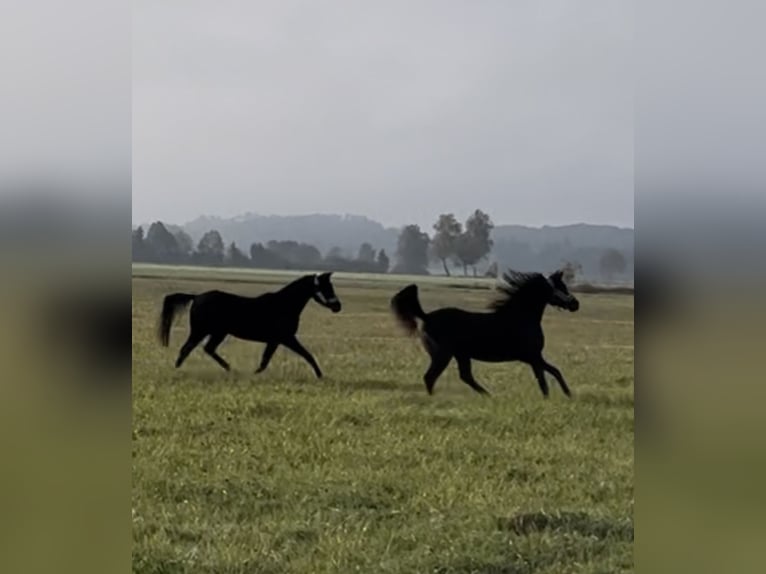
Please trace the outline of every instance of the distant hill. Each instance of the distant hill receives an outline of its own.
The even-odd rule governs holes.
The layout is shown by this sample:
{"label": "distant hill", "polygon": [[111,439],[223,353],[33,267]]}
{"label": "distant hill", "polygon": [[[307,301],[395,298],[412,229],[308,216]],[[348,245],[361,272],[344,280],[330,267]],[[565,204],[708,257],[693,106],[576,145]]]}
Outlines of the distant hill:
{"label": "distant hill", "polygon": [[510,241],[519,241],[527,243],[533,248],[541,249],[550,244],[560,244],[581,247],[612,247],[616,249],[632,251],[634,243],[634,230],[630,228],[621,228],[614,226],[578,223],[570,225],[558,226],[529,227],[518,225],[497,225],[493,231],[493,238],[495,242]]}
{"label": "distant hill", "polygon": [[619,279],[629,282],[633,281],[634,230],[630,228],[621,228],[614,226],[582,224],[560,226],[545,226],[537,228],[515,225],[499,225],[493,231],[494,246],[492,256],[503,267],[512,267],[525,270],[553,270],[566,261],[580,263],[583,277],[595,280],[600,279],[599,261],[605,249],[614,248],[622,252],[627,264],[625,274]]}
{"label": "distant hill", "polygon": [[[378,222],[363,216],[318,214],[295,216],[266,216],[254,214],[246,214],[232,218],[200,217],[181,226],[196,242],[208,230],[217,229],[227,243],[234,241],[246,251],[253,242],[265,243],[271,240],[292,240],[313,244],[324,254],[334,247],[339,247],[347,256],[355,256],[361,243],[368,242],[377,250],[382,248],[394,256],[399,229],[387,228]],[[600,275],[598,261],[605,248],[614,248],[623,252],[629,267],[621,280],[632,281],[633,271],[634,229],[581,223],[572,225],[533,227],[518,225],[497,225],[492,234],[495,245],[489,259],[498,262],[501,267],[510,266],[523,270],[552,270],[566,261],[580,262],[585,277],[596,278]],[[440,272],[440,266],[434,264],[434,272]],[[488,263],[478,266],[483,270]]]}

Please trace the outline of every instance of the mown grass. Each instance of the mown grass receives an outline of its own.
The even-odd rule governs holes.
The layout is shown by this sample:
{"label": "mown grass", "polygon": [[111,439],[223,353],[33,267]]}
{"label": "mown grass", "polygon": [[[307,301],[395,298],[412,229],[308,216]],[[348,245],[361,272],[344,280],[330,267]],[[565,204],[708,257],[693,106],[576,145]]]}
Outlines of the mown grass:
{"label": "mown grass", "polygon": [[[335,572],[512,573],[613,572],[632,571],[633,515],[633,299],[623,295],[582,295],[578,314],[546,313],[547,358],[562,369],[576,397],[568,401],[551,380],[552,398],[544,402],[528,366],[475,364],[476,377],[494,393],[489,399],[477,395],[459,381],[453,364],[439,382],[433,397],[427,396],[420,378],[428,363],[422,349],[399,333],[388,312],[388,299],[408,278],[377,283],[341,276],[335,282],[345,310],[336,316],[311,303],[306,310],[298,337],[315,354],[327,377],[319,382],[302,360],[280,348],[266,373],[253,375],[263,346],[229,339],[220,349],[235,370],[227,374],[199,350],[177,372],[172,365],[187,328],[186,317],[173,330],[170,349],[161,349],[155,339],[156,316],[163,294],[179,290],[198,292],[215,287],[252,295],[271,289],[280,277],[250,275],[247,282],[227,282],[227,274],[188,275],[176,273],[133,278],[133,502],[134,572],[201,572],[326,573]],[[451,289],[433,280],[425,282],[420,294],[426,310],[446,303],[480,309],[490,295],[486,290]]]}

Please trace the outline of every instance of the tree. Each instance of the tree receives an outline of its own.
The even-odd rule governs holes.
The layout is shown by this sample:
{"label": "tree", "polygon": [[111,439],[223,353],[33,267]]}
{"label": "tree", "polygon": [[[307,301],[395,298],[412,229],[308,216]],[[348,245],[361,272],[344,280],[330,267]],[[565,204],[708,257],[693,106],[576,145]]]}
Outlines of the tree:
{"label": "tree", "polygon": [[203,235],[198,244],[195,256],[196,260],[203,264],[210,265],[221,265],[224,259],[224,245],[223,240],[220,234],[217,230],[210,230]]}
{"label": "tree", "polygon": [[457,221],[452,213],[440,215],[438,220],[433,226],[435,233],[432,242],[432,250],[434,255],[441,260],[446,275],[451,276],[447,263],[448,259],[453,258],[457,255],[456,249],[458,241],[462,232],[462,225]]}
{"label": "tree", "polygon": [[232,242],[229,246],[226,253],[226,263],[231,266],[237,267],[241,267],[248,266],[249,262],[250,262],[248,258],[237,246],[235,242]]}
{"label": "tree", "polygon": [[562,272],[562,277],[565,283],[569,285],[573,284],[578,274],[582,273],[582,266],[580,263],[569,261],[565,261],[561,269],[563,273]]}
{"label": "tree", "polygon": [[339,247],[335,246],[330,249],[325,257],[326,260],[343,259],[343,250]]}
{"label": "tree", "polygon": [[289,268],[289,263],[283,259],[277,254],[273,252],[260,243],[253,243],[250,247],[250,263],[253,267],[269,269],[282,269]]}
{"label": "tree", "polygon": [[366,242],[361,244],[357,257],[358,260],[365,263],[374,263],[376,255],[375,251],[371,244]]}
{"label": "tree", "polygon": [[299,243],[295,255],[295,264],[304,269],[314,268],[320,265],[322,260],[321,253],[318,248],[313,245],[305,243]]}
{"label": "tree", "polygon": [[607,248],[603,253],[599,261],[599,266],[602,273],[604,275],[610,280],[615,273],[621,274],[625,271],[626,265],[626,261],[624,255],[619,250],[612,248]]}
{"label": "tree", "polygon": [[320,251],[315,246],[290,240],[286,241],[278,241],[272,240],[267,243],[267,248],[292,267],[304,269],[315,268],[321,264],[322,258]]}
{"label": "tree", "polygon": [[377,267],[379,272],[384,273],[388,273],[390,265],[390,261],[384,249],[382,249],[378,252],[377,259]]}
{"label": "tree", "polygon": [[493,262],[487,269],[485,273],[485,277],[497,278],[499,274],[498,264],[497,262]]}
{"label": "tree", "polygon": [[179,254],[184,259],[188,259],[192,257],[194,250],[193,240],[190,235],[180,228],[173,233],[179,248]]}
{"label": "tree", "polygon": [[258,268],[269,268],[270,252],[260,243],[253,243],[250,247],[250,255],[251,265]]}
{"label": "tree", "polygon": [[146,249],[143,228],[140,226],[132,231],[132,260],[137,261],[144,261],[146,256]]}
{"label": "tree", "polygon": [[395,272],[414,274],[428,274],[427,270],[428,264],[428,252],[430,240],[427,234],[421,231],[419,225],[408,225],[403,228],[398,238],[397,253],[397,264],[394,269]]}
{"label": "tree", "polygon": [[467,266],[473,267],[473,273],[476,277],[476,270],[475,265],[490,253],[493,243],[490,237],[494,225],[488,215],[480,210],[476,210],[466,221],[463,232],[459,237],[456,243],[455,248],[456,257],[463,266],[464,273],[467,277]]}
{"label": "tree", "polygon": [[180,261],[180,250],[174,235],[170,233],[162,222],[158,221],[151,224],[146,236],[144,243],[147,249],[150,261],[169,263]]}

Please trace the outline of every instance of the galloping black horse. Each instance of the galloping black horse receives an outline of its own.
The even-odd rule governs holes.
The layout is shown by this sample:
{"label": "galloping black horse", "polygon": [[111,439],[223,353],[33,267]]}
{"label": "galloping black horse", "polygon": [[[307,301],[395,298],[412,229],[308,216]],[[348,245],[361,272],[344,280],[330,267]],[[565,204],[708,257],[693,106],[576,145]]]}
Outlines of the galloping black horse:
{"label": "galloping black horse", "polygon": [[265,370],[278,346],[282,345],[298,354],[310,364],[318,378],[322,378],[322,373],[315,359],[296,338],[301,313],[311,298],[334,313],[341,311],[341,304],[330,281],[331,272],[318,275],[306,275],[290,283],[277,292],[267,293],[257,297],[245,297],[215,290],[196,295],[184,293],[174,293],[164,297],[159,329],[160,343],[168,347],[171,327],[175,315],[190,303],[190,334],[181,349],[175,364],[176,368],[180,367],[189,354],[205,337],[209,337],[203,350],[226,370],[230,369],[229,364],[215,351],[228,334],[241,339],[267,343],[257,373]]}
{"label": "galloping black horse", "polygon": [[488,362],[523,361],[531,366],[544,397],[548,397],[549,390],[544,375],[545,370],[553,375],[567,396],[571,393],[560,371],[543,358],[544,337],[541,323],[544,310],[548,304],[574,312],[579,309],[579,302],[569,291],[562,278],[562,272],[558,271],[547,277],[538,273],[523,273],[511,270],[503,275],[504,282],[498,288],[502,296],[491,304],[492,312],[484,313],[469,312],[458,308],[443,308],[425,314],[420,304],[416,284],[408,285],[391,299],[391,307],[396,317],[410,334],[418,333],[417,319],[422,321],[420,338],[432,362],[423,378],[430,395],[437,380],[454,357],[457,361],[461,380],[480,393],[489,394],[474,378],[471,369],[471,359]]}

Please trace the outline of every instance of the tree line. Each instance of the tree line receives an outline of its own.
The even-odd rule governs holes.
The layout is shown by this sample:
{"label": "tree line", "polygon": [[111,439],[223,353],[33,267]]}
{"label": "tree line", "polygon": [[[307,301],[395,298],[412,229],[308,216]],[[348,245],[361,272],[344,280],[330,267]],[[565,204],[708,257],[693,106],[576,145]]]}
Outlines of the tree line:
{"label": "tree line", "polygon": [[245,252],[234,241],[226,245],[220,233],[216,230],[206,231],[195,246],[191,237],[182,229],[173,229],[158,221],[151,224],[146,233],[141,226],[132,231],[132,260],[138,262],[211,266],[248,267],[270,269],[307,269],[385,273],[389,271],[390,260],[384,249],[377,250],[368,243],[362,243],[356,256],[350,256],[338,248],[334,248],[324,255],[313,245],[292,241],[269,241],[265,243],[252,243]]}
{"label": "tree line", "polygon": [[[490,262],[481,274],[477,268],[481,262],[488,261],[494,244],[491,235],[495,225],[488,214],[478,208],[461,223],[453,213],[440,214],[432,227],[432,236],[415,224],[406,225],[399,233],[393,265],[385,249],[376,249],[369,243],[362,243],[355,254],[346,253],[336,246],[323,255],[316,246],[306,243],[287,240],[252,243],[245,251],[233,241],[226,245],[218,230],[207,230],[196,244],[183,229],[170,226],[158,221],[152,224],[145,234],[142,226],[133,230],[132,251],[134,261],[173,264],[244,267],[271,269],[307,269],[383,273],[428,274],[431,263],[437,263],[448,277],[456,269],[465,276],[471,275],[498,276],[498,261]],[[599,267],[602,276],[610,279],[625,272],[627,263],[623,253],[616,249],[604,249],[600,256]],[[560,261],[571,281],[582,271],[582,266],[574,261]]]}

